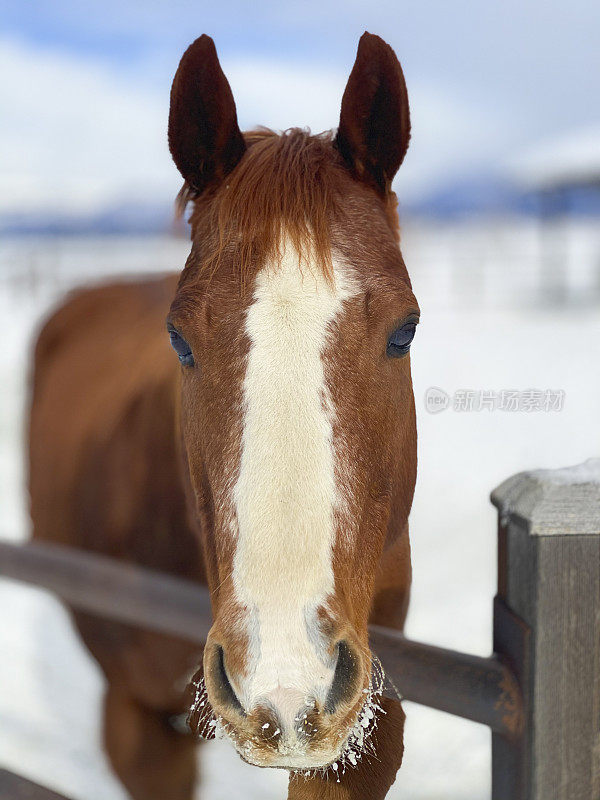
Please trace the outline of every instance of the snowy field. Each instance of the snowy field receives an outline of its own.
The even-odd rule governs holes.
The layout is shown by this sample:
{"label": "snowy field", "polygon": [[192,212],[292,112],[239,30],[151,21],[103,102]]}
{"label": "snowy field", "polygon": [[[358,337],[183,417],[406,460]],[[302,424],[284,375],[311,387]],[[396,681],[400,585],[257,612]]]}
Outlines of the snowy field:
{"label": "snowy field", "polygon": [[[506,223],[492,225],[406,226],[403,249],[423,316],[411,354],[419,427],[419,474],[412,518],[414,586],[407,633],[414,638],[482,655],[490,653],[492,600],[495,589],[495,513],[488,500],[489,491],[509,475],[529,468],[566,466],[600,454],[598,415],[600,387],[600,237],[595,224],[576,224],[542,235],[534,223]],[[44,593],[0,580],[0,765],[57,789],[75,800],[124,800],[123,792],[111,776],[99,746],[98,717],[103,682],[97,668],[80,645],[60,604]],[[39,318],[69,286],[114,274],[181,269],[187,252],[186,241],[167,239],[25,239],[0,242],[0,306],[4,323],[0,364],[3,387],[0,402],[0,537],[23,540],[28,530],[23,483],[22,430],[30,340]],[[490,793],[490,733],[483,727],[407,703],[405,762],[390,796],[394,800],[488,800]],[[285,774],[245,766],[226,742],[211,742],[202,749],[203,800],[247,799],[280,800],[285,796]],[[454,410],[452,400],[471,390],[476,406],[481,393],[522,392],[533,389],[564,392],[563,410]],[[438,414],[427,413],[423,399],[429,387],[439,387],[450,396],[449,408]]]}

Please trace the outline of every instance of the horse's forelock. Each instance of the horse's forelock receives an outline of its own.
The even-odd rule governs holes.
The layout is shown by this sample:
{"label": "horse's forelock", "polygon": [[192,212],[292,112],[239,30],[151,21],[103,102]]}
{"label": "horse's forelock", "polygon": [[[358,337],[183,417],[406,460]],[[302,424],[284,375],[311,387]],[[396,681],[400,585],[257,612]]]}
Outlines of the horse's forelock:
{"label": "horse's forelock", "polygon": [[[348,173],[333,142],[333,131],[312,135],[308,130],[293,128],[279,134],[264,127],[245,134],[247,150],[239,164],[219,187],[200,195],[185,183],[175,203],[177,214],[180,218],[191,201],[194,205],[190,219],[193,240],[198,249],[199,257],[196,266],[202,274],[212,274],[224,263],[232,263],[226,255],[235,250],[235,267],[244,283],[253,267],[267,262],[280,261],[282,242],[287,241],[291,244],[301,260],[314,266],[330,281],[333,277],[332,254],[332,228],[342,212],[348,191]],[[395,207],[391,193],[387,201],[390,208]]]}

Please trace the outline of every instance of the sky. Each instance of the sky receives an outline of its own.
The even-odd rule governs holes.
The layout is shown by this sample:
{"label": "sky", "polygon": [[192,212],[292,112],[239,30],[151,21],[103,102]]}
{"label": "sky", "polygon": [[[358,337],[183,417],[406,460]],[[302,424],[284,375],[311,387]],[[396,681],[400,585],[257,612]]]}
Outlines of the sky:
{"label": "sky", "polygon": [[169,85],[184,47],[203,32],[212,36],[233,89],[242,128],[262,124],[279,129],[301,124],[317,131],[337,125],[341,96],[355,56],[358,39],[365,29],[380,35],[393,46],[402,63],[409,90],[413,128],[412,146],[395,184],[400,198],[415,199],[458,175],[503,170],[513,157],[561,136],[583,130],[600,122],[600,47],[600,7],[596,0],[484,0],[374,0],[370,2],[309,0],[302,3],[177,0],[88,0],[84,3],[69,0],[0,0],[0,211],[51,209],[85,213],[122,200],[167,199],[176,193],[180,181],[166,148]]}

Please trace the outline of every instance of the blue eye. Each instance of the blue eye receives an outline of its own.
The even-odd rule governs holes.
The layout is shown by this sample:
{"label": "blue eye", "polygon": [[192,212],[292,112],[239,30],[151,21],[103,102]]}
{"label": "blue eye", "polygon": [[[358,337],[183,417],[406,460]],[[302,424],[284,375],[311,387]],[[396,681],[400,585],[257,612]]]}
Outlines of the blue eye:
{"label": "blue eye", "polygon": [[396,358],[403,356],[408,353],[416,331],[416,321],[411,321],[404,324],[393,332],[388,341],[387,346],[387,356]]}
{"label": "blue eye", "polygon": [[171,344],[177,355],[181,364],[186,367],[194,365],[194,358],[190,346],[177,330],[172,325],[168,324],[167,328],[169,335]]}

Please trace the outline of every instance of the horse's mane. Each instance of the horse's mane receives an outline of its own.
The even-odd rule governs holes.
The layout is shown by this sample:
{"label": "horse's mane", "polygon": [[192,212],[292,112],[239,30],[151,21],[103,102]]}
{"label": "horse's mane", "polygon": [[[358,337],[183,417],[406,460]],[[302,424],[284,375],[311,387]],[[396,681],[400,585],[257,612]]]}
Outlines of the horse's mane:
{"label": "horse's mane", "polygon": [[312,135],[308,130],[293,128],[279,134],[264,128],[245,133],[247,150],[241,161],[216,190],[206,192],[198,197],[190,186],[185,183],[177,199],[178,213],[182,215],[189,201],[195,202],[190,219],[194,241],[198,247],[202,272],[216,270],[226,252],[235,253],[235,261],[243,278],[251,264],[265,263],[266,259],[280,258],[282,242],[287,237],[301,258],[315,262],[329,280],[332,276],[331,247],[331,224],[341,204],[341,158],[332,143],[333,132]]}

